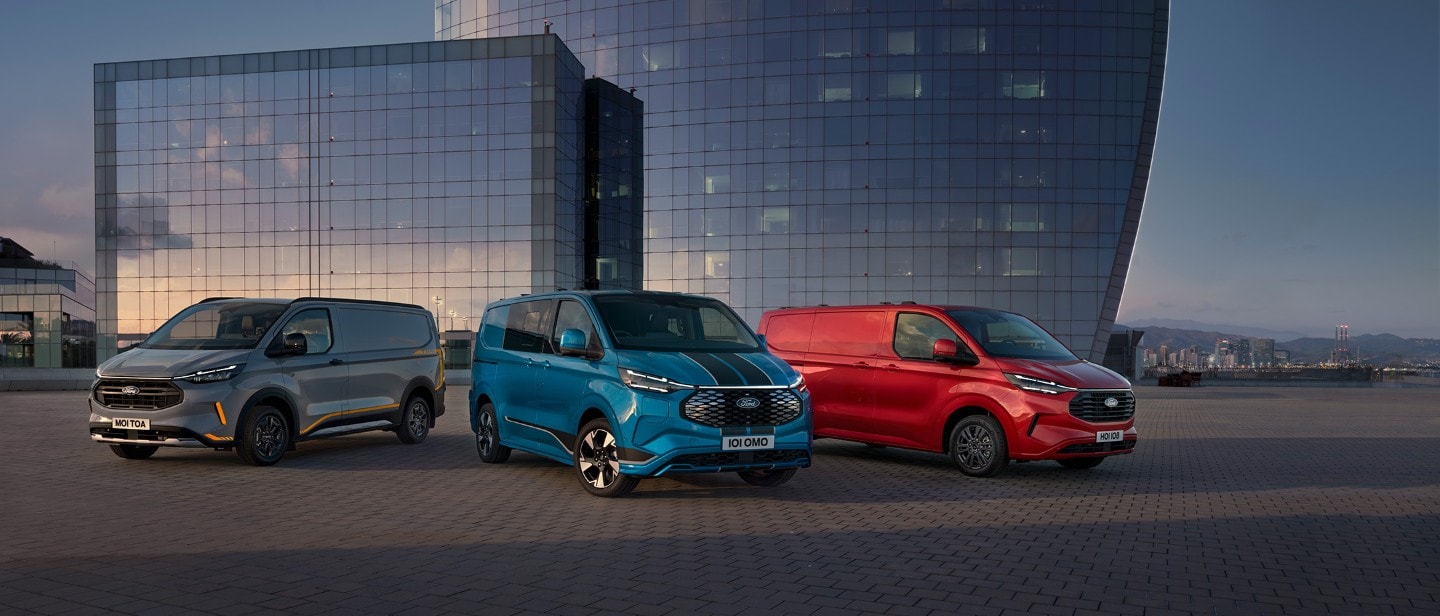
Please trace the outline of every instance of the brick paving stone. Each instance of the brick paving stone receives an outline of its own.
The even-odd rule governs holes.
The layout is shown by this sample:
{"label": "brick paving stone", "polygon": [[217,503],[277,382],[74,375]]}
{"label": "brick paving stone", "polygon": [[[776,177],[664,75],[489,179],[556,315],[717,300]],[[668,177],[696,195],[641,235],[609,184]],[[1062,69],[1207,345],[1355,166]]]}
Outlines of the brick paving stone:
{"label": "brick paving stone", "polygon": [[0,433],[12,435],[0,471],[6,497],[0,514],[0,613],[201,613],[236,616],[268,610],[292,613],[523,614],[955,614],[1025,613],[1190,614],[1436,613],[1440,611],[1440,407],[1436,389],[1212,388],[1186,390],[1138,387],[1140,446],[1089,471],[1070,471],[1047,461],[1014,465],[998,478],[963,478],[945,456],[819,440],[815,465],[781,488],[751,488],[732,475],[695,475],[643,481],[631,499],[603,500],[586,496],[567,467],[518,452],[503,466],[478,463],[466,419],[464,389],[450,391],[445,415],[425,443],[408,447],[387,433],[373,433],[302,444],[274,468],[243,467],[231,453],[165,449],[146,461],[124,461],[85,439],[85,392],[0,392]]}

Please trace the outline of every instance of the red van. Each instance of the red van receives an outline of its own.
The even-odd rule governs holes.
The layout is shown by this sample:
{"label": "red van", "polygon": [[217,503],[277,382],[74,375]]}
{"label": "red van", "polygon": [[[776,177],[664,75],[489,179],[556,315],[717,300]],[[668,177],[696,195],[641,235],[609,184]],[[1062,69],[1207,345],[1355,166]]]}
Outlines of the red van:
{"label": "red van", "polygon": [[1040,326],[1020,314],[975,307],[921,305],[909,302],[893,305],[791,308],[765,312],[759,328],[772,351],[801,372],[812,395],[815,436],[852,440],[875,446],[892,446],[947,453],[967,476],[990,477],[1002,471],[1010,460],[1055,460],[1067,468],[1088,469],[1099,465],[1106,456],[1131,453],[1136,443],[1134,396],[1128,381],[1112,371],[1080,359]]}

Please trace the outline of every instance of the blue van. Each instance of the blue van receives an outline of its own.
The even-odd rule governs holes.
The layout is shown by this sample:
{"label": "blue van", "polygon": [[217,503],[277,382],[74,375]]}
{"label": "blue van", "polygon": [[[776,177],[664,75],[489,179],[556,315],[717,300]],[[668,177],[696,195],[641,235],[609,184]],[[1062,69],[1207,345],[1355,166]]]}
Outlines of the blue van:
{"label": "blue van", "polygon": [[596,496],[619,497],[634,489],[639,478],[686,472],[735,472],[750,485],[777,486],[811,463],[810,400],[799,373],[767,351],[764,343],[724,303],[707,297],[661,292],[609,291],[562,291],[501,300],[488,306],[477,334],[470,397],[470,417],[480,458],[486,463],[502,463],[517,449],[573,465],[584,488]]}

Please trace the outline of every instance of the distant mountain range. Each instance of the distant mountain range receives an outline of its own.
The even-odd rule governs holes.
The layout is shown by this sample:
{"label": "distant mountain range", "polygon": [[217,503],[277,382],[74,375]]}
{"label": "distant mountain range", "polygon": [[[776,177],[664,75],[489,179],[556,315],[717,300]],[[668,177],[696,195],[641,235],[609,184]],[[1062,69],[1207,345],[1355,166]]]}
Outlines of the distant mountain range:
{"label": "distant mountain range", "polygon": [[[1202,351],[1213,352],[1216,339],[1240,339],[1271,338],[1276,340],[1275,349],[1290,351],[1292,362],[1317,364],[1328,361],[1335,344],[1333,338],[1317,338],[1253,328],[1220,326],[1229,331],[1164,327],[1160,323],[1194,323],[1181,321],[1147,320],[1131,325],[1117,324],[1117,328],[1140,330],[1145,333],[1140,346],[1155,350],[1164,345],[1175,351],[1197,345]],[[1348,337],[1348,347],[1351,355],[1370,365],[1383,366],[1394,364],[1419,364],[1440,365],[1440,340],[1419,338],[1406,339],[1390,334],[1368,334]]]}

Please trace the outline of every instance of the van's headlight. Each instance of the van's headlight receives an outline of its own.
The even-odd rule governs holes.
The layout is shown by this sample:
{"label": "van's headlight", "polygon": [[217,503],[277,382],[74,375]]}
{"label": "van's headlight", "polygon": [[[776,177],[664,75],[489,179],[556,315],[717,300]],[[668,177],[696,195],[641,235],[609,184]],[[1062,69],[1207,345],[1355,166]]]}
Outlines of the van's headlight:
{"label": "van's headlight", "polygon": [[1050,381],[1024,375],[1009,373],[1003,373],[1007,380],[1021,390],[1056,395],[1064,393],[1078,391],[1078,389],[1066,386]]}
{"label": "van's headlight", "polygon": [[808,388],[804,379],[803,376],[797,376],[794,382],[791,383],[789,387],[797,393],[805,392]]}
{"label": "van's headlight", "polygon": [[241,372],[246,364],[237,364],[219,368],[203,370],[186,375],[175,377],[176,380],[184,380],[194,383],[206,383],[224,381],[232,378]]}
{"label": "van's headlight", "polygon": [[661,377],[638,372],[625,368],[620,368],[619,371],[622,382],[632,388],[663,393],[669,393],[682,390],[695,389],[695,386],[680,383]]}

